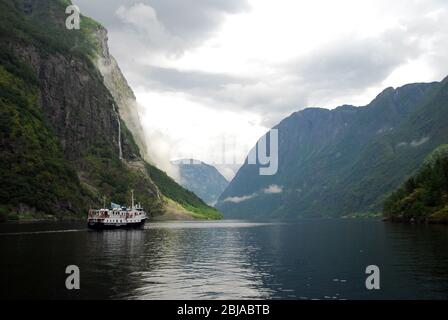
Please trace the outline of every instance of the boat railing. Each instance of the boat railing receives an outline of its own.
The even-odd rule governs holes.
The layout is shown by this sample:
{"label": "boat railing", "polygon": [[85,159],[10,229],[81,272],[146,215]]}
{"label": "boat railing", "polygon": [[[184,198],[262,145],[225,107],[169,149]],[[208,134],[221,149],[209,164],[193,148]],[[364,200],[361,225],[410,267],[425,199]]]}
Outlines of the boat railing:
{"label": "boat railing", "polygon": [[145,215],[145,212],[141,211],[121,211],[117,209],[113,209],[112,211],[103,209],[101,210],[90,209],[88,213],[88,218],[91,219],[103,219],[113,217],[119,217],[127,219],[131,219],[136,217],[140,217]]}
{"label": "boat railing", "polygon": [[98,210],[90,209],[88,215],[89,218],[98,219],[102,219],[110,217],[108,211],[102,210]]}

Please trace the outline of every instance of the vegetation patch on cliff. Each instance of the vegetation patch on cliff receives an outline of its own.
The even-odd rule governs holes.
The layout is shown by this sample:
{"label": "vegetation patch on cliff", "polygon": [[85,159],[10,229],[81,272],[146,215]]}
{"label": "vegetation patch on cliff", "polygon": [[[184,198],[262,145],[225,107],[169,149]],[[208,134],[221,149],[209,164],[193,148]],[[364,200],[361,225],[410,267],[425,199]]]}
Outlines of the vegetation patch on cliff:
{"label": "vegetation patch on cliff", "polygon": [[192,192],[180,186],[170,177],[164,172],[154,166],[147,164],[146,169],[154,182],[159,188],[163,195],[174,200],[178,203],[185,209],[193,213],[193,217],[200,219],[222,219],[222,214],[214,208],[207,205],[197,196]]}
{"label": "vegetation patch on cliff", "polygon": [[400,188],[387,198],[384,207],[384,216],[389,220],[403,222],[428,223],[448,223],[448,145],[442,145],[433,152],[425,161],[423,166],[416,175],[408,179]]}
{"label": "vegetation patch on cliff", "polygon": [[[42,113],[37,101],[38,92],[37,81],[32,72],[3,47],[0,50],[0,196],[0,220],[14,220],[28,214],[39,215],[44,212],[58,216],[61,212],[72,213],[79,211],[83,196],[75,171],[64,158],[60,144]],[[29,210],[25,208],[34,208]]]}

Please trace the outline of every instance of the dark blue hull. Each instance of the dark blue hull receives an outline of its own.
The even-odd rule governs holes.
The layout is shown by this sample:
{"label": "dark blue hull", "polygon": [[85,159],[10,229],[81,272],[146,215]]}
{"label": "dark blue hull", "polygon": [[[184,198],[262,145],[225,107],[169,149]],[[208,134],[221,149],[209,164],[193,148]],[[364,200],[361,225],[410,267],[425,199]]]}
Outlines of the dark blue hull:
{"label": "dark blue hull", "polygon": [[105,230],[126,229],[138,229],[143,228],[146,221],[146,219],[143,219],[143,220],[139,222],[127,223],[114,223],[94,222],[88,222],[87,226],[88,226],[89,229],[98,230]]}

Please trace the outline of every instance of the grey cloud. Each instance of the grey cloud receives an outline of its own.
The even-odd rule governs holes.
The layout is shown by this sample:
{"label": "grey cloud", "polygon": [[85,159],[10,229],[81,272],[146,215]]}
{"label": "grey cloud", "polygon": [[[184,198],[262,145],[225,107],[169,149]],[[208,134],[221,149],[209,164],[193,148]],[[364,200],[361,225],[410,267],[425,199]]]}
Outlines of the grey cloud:
{"label": "grey cloud", "polygon": [[411,58],[415,58],[421,51],[419,45],[411,42],[408,38],[407,34],[398,30],[392,30],[385,33],[382,37],[363,39],[351,39],[347,42],[340,41],[327,46],[298,61],[296,66],[292,66],[300,77],[308,82],[317,83],[323,88],[328,87],[336,90],[346,88],[362,89],[380,81],[387,77],[391,71]]}
{"label": "grey cloud", "polygon": [[[427,54],[426,42],[429,37],[436,36],[441,47],[436,52],[447,52],[441,48],[448,48],[448,38],[441,32],[436,32],[439,20],[430,23],[417,32],[415,28],[423,21],[411,21],[406,28],[398,28],[386,31],[380,36],[373,38],[361,38],[347,37],[350,41],[336,41],[328,44],[317,51],[281,66],[282,74],[291,76],[289,81],[280,86],[269,86],[271,79],[262,79],[257,84],[239,87],[240,93],[236,93],[226,96],[238,98],[244,107],[249,110],[255,110],[264,117],[266,125],[272,125],[291,112],[299,110],[309,106],[315,106],[315,101],[332,101],[333,99],[361,94],[366,88],[377,86],[391,74],[393,70],[410,60],[418,58],[422,54]],[[441,78],[448,72],[446,68],[441,73]],[[221,98],[221,93],[215,96]],[[265,86],[262,81],[266,81]],[[440,57],[436,57],[441,61]]]}
{"label": "grey cloud", "polygon": [[150,66],[141,70],[144,75],[143,81],[151,88],[155,87],[161,90],[174,91],[195,91],[201,94],[211,93],[214,90],[221,90],[225,88],[225,86],[237,83],[248,83],[253,81],[248,79],[233,77],[228,75],[211,73],[196,71],[184,71],[172,68],[166,68],[154,66]]}
{"label": "grey cloud", "polygon": [[[384,10],[406,10],[408,19],[404,21],[397,21],[397,27],[386,31],[381,35],[376,37],[360,38],[350,35],[327,44],[318,51],[285,64],[271,66],[276,70],[275,75],[253,79],[195,71],[182,71],[154,66],[148,67],[144,58],[158,50],[179,54],[187,48],[197,45],[208,38],[222,22],[226,14],[250,11],[247,1],[233,0],[99,0],[76,0],[82,11],[103,22],[110,31],[112,41],[112,49],[130,82],[135,85],[145,85],[149,90],[170,91],[182,91],[211,108],[250,111],[259,114],[264,120],[264,125],[272,126],[286,115],[309,106],[318,106],[327,105],[336,99],[347,99],[345,103],[352,103],[348,98],[357,95],[361,95],[366,89],[380,85],[397,67],[425,53],[432,61],[432,65],[437,66],[441,78],[448,73],[447,64],[448,37],[445,31],[448,26],[448,14],[446,10],[440,13],[440,18],[430,20],[424,14],[440,7],[447,8],[446,1],[413,2],[411,6],[405,1],[398,1],[386,6]],[[132,25],[132,16],[123,15],[136,4],[143,4],[154,10],[157,19],[147,23],[159,23],[155,28],[145,29],[145,26]],[[428,39],[436,39],[436,47],[430,50],[426,47]],[[123,7],[121,17],[116,11]]]}
{"label": "grey cloud", "polygon": [[[324,97],[329,100],[338,97],[359,94],[366,88],[376,85],[382,81],[396,68],[410,59],[418,57],[423,51],[419,39],[423,39],[428,35],[424,33],[417,38],[412,30],[395,29],[387,31],[381,36],[375,38],[353,39],[349,42],[337,41],[329,44],[320,50],[277,68],[282,72],[275,78],[245,79],[233,78],[225,75],[213,74],[202,72],[183,72],[167,69],[155,68],[145,75],[154,83],[163,84],[161,88],[166,90],[168,84],[170,89],[181,90],[207,102],[207,105],[221,108],[223,104],[228,108],[237,110],[242,109],[255,112],[262,116],[264,125],[272,126],[283,117],[288,114],[312,105]],[[282,75],[287,79],[282,82]]]}
{"label": "grey cloud", "polygon": [[153,8],[157,15],[158,20],[171,36],[181,39],[186,47],[195,45],[207,38],[222,22],[226,14],[231,14],[249,11],[250,7],[247,0],[146,0],[76,0],[74,1],[80,8],[81,12],[93,17],[104,24],[111,32],[122,29],[125,25],[121,18],[116,14],[120,7],[129,9],[137,5],[144,5]]}
{"label": "grey cloud", "polygon": [[192,41],[199,37],[200,38],[206,36],[214,30],[222,21],[225,14],[232,14],[247,11],[251,8],[246,0],[184,0],[180,1],[176,0],[149,0],[145,1],[152,6],[157,12],[161,22],[165,25],[172,34]]}

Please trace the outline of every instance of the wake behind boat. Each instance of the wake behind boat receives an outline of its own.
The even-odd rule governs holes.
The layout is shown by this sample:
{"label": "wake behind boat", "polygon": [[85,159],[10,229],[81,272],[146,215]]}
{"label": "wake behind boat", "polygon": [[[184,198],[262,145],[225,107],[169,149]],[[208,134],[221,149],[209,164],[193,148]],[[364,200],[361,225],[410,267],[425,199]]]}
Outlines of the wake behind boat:
{"label": "wake behind boat", "polygon": [[134,195],[132,190],[131,208],[128,208],[113,204],[111,209],[105,208],[104,207],[98,210],[94,209],[90,209],[88,215],[88,228],[97,230],[112,229],[120,229],[139,228],[143,227],[148,217],[146,213],[143,209],[140,204],[134,205]]}

